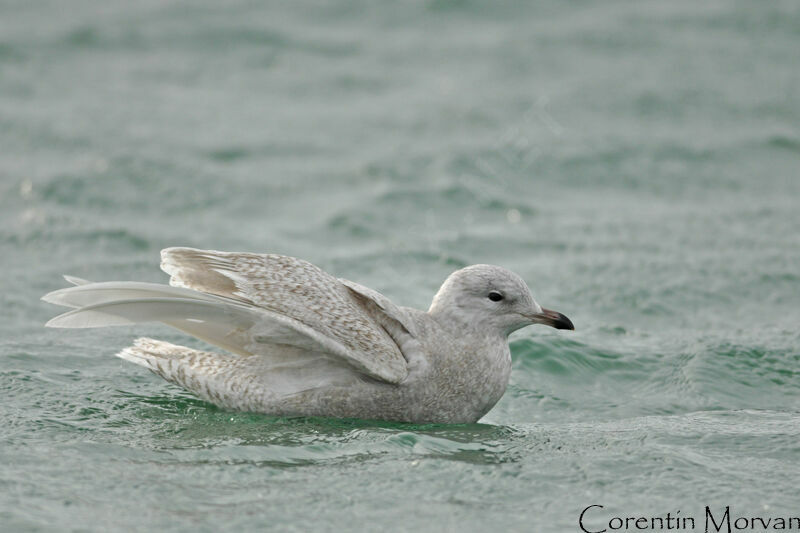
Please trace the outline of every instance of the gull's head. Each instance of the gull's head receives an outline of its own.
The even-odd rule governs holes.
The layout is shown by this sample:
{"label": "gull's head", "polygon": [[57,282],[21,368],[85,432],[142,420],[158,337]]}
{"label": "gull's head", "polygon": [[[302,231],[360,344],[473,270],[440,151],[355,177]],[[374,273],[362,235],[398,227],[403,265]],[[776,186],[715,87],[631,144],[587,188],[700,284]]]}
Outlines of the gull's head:
{"label": "gull's head", "polygon": [[453,319],[458,323],[466,324],[507,335],[516,330],[532,324],[543,324],[559,329],[574,329],[572,322],[563,314],[541,307],[534,299],[526,283],[516,274],[502,267],[491,265],[474,265],[459,270],[451,274],[443,284],[433,299],[429,312],[432,316]]}

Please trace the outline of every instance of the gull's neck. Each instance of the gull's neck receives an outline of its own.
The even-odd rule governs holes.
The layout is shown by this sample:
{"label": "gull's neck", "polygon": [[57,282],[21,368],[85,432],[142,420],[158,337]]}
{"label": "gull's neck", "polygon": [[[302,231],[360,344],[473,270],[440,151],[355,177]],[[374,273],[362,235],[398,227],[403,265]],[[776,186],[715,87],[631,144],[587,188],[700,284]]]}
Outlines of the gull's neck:
{"label": "gull's neck", "polygon": [[440,307],[433,306],[427,313],[439,326],[456,337],[468,336],[473,337],[491,338],[495,337],[507,341],[508,335],[504,332],[487,323],[485,319],[456,307],[444,309]]}

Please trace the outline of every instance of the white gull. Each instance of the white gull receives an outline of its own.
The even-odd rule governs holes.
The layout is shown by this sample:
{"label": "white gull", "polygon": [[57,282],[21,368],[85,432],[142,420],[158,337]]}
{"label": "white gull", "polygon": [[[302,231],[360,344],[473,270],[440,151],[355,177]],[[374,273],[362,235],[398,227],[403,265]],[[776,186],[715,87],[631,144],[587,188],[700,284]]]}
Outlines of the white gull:
{"label": "white gull", "polygon": [[442,285],[427,312],[398,306],[376,291],[344,279],[338,279],[304,260],[273,254],[230,253],[186,248],[163,249],[161,268],[171,276],[170,285],[135,282],[90,282],[66,276],[76,286],[51,292],[42,300],[74,309],[47,322],[49,327],[78,328],[161,322],[221,348],[229,353],[202,351],[142,337],[116,355],[143,366],[212,403],[225,408],[285,416],[319,416],[443,423],[477,422],[504,395],[512,367],[507,335],[520,328],[539,323],[562,329],[574,329],[565,315],[540,307],[522,278],[499,266],[473,265],[454,272]]}

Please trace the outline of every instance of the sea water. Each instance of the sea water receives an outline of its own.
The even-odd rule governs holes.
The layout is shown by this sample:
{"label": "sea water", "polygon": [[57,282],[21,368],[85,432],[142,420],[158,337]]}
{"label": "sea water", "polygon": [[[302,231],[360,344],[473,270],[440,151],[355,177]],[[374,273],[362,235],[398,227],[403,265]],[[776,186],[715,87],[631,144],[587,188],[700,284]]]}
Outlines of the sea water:
{"label": "sea water", "polygon": [[[799,516],[800,456],[800,10],[796,2],[487,2],[447,0],[388,2],[39,1],[0,1],[0,525],[2,531],[579,531],[582,512],[586,531],[612,530],[626,518],[691,517],[702,532],[708,510],[719,523],[727,507],[730,519]],[[175,246],[290,254],[382,292],[399,304],[424,308],[449,272],[472,263],[500,264],[521,274],[540,303],[572,318],[575,332],[530,327],[512,335],[513,372],[506,396],[478,425],[410,425],[351,420],[295,419],[223,411],[113,355],[141,334],[200,348],[204,344],[158,324],[93,330],[46,330],[42,324],[60,311],[38,298],[65,285],[61,273],[94,280],[167,281],[158,268],[160,248]]]}

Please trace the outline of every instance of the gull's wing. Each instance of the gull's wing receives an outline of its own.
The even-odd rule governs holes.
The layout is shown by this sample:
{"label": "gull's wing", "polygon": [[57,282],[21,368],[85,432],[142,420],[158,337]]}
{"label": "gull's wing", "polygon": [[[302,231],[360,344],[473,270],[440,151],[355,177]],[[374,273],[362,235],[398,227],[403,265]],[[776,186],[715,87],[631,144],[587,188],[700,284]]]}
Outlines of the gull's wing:
{"label": "gull's wing", "polygon": [[408,316],[404,310],[400,308],[385,296],[372,289],[346,279],[339,278],[339,281],[349,289],[352,293],[356,295],[358,300],[370,310],[374,312],[370,314],[383,326],[387,321],[392,321],[400,326],[409,334],[416,339],[417,332],[412,319]]}
{"label": "gull's wing", "polygon": [[[403,324],[404,320],[391,314],[398,308],[376,292],[370,291],[383,300],[377,302],[368,294],[356,291],[360,298],[339,280],[308,262],[290,257],[272,254],[233,253],[183,248],[169,248],[162,251],[161,268],[171,276],[170,285],[220,296],[265,311],[295,325],[296,336],[312,338],[318,350],[340,357],[366,374],[378,379],[396,384],[407,377],[407,362],[394,340],[375,318],[375,308],[367,309],[363,298],[369,299],[389,318]],[[302,345],[303,339],[273,339],[267,327],[261,336],[255,336],[256,341]]]}

